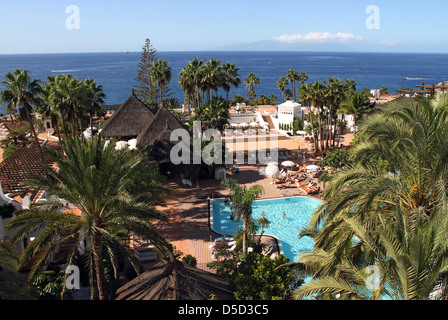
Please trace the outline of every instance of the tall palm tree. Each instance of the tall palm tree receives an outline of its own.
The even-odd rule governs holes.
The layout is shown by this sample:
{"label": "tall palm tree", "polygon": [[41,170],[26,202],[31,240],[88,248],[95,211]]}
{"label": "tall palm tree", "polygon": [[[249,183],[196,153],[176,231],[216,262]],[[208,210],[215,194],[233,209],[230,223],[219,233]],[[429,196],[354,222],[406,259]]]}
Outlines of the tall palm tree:
{"label": "tall palm tree", "polygon": [[296,93],[295,84],[299,79],[299,75],[297,71],[293,69],[289,69],[286,75],[286,78],[292,86],[292,90],[294,97],[294,101],[296,101]]}
{"label": "tall palm tree", "polygon": [[86,99],[88,103],[88,111],[90,118],[90,127],[93,132],[93,117],[96,112],[101,111],[101,104],[103,104],[106,97],[105,93],[104,93],[102,85],[98,85],[94,79],[88,79],[83,80],[85,86],[86,94]]}
{"label": "tall palm tree", "polygon": [[75,124],[75,119],[78,119],[78,126],[81,134],[82,128],[80,125],[80,119],[83,115],[84,111],[84,106],[86,102],[85,88],[82,82],[75,77],[69,74],[63,75],[57,79],[56,84],[55,91],[56,99],[60,100],[60,109],[64,120],[66,114],[69,120],[71,125],[72,135],[75,135],[77,131]]}
{"label": "tall palm tree", "polygon": [[213,91],[217,92],[220,87],[225,80],[224,75],[222,71],[222,67],[220,59],[214,59],[212,58],[206,62],[203,66],[202,71],[202,85],[206,90],[207,102],[210,102],[213,98]]}
{"label": "tall palm tree", "polygon": [[226,92],[226,106],[229,107],[229,94],[231,86],[234,86],[236,89],[241,83],[241,79],[238,77],[242,76],[239,73],[239,68],[236,68],[236,64],[234,63],[228,62],[222,66],[222,72],[225,78],[223,83],[223,87]]}
{"label": "tall palm tree", "polygon": [[243,221],[243,252],[246,256],[248,252],[248,228],[250,223],[252,212],[252,203],[262,195],[264,191],[263,187],[259,185],[255,185],[247,190],[245,186],[241,186],[236,180],[227,178],[221,182],[221,187],[225,189],[229,190],[232,202],[231,203],[231,209],[233,218],[237,221]]}
{"label": "tall palm tree", "polygon": [[313,97],[312,93],[311,86],[306,84],[302,84],[298,91],[299,96],[302,101],[308,108],[308,113],[309,111],[311,129],[312,135],[314,139],[315,149],[317,152],[318,146],[317,137],[315,128],[314,123],[314,112],[312,102],[311,102]]}
{"label": "tall palm tree", "polygon": [[324,99],[325,89],[324,85],[321,81],[317,81],[313,83],[308,86],[311,104],[317,112],[318,116],[318,134],[319,138],[315,140],[315,146],[316,152],[319,151],[319,144],[317,140],[320,140],[320,150],[324,150],[323,129],[323,125]]}
{"label": "tall palm tree", "polygon": [[277,86],[282,92],[282,104],[285,100],[285,96],[284,93],[285,89],[289,84],[288,80],[284,77],[281,77],[277,82]]}
{"label": "tall palm tree", "polygon": [[[196,88],[195,75],[199,67],[194,64],[191,60],[187,65],[182,68],[178,75],[178,83],[180,87],[185,93],[185,101],[188,105],[189,109],[189,113],[191,113],[191,103],[194,107],[198,107],[200,103],[199,102],[196,92]],[[199,62],[196,56],[196,60]]]}
{"label": "tall palm tree", "polygon": [[154,82],[158,84],[159,90],[159,94],[160,104],[163,108],[164,105],[163,100],[163,90],[165,87],[171,80],[172,75],[171,71],[171,67],[169,67],[167,61],[162,61],[164,60],[159,59],[152,65],[150,70],[150,74]]}
{"label": "tall palm tree", "polygon": [[246,86],[246,90],[248,87],[248,95],[250,98],[252,103],[255,96],[255,86],[257,86],[260,82],[259,78],[254,74],[256,73],[250,72],[246,78],[245,77],[244,83]]}
{"label": "tall palm tree", "polygon": [[336,124],[333,121],[336,108],[336,102],[342,100],[344,96],[344,89],[342,80],[338,78],[334,77],[329,79],[324,83],[325,87],[325,98],[327,99],[329,106],[329,114],[327,124],[326,136],[325,141],[325,150],[329,149],[329,140],[333,135],[333,142],[334,140]]}
{"label": "tall palm tree", "polygon": [[[46,151],[55,162],[58,169],[46,167],[50,179],[36,177],[29,181],[29,185],[43,189],[50,195],[68,201],[81,211],[80,216],[62,212],[59,208],[59,203],[39,203],[24,211],[9,223],[6,228],[15,232],[10,241],[15,241],[36,230],[40,231],[33,242],[28,245],[21,256],[21,264],[25,263],[34,257],[34,263],[29,276],[33,277],[47,264],[57,245],[69,242],[73,243],[66,257],[66,263],[70,265],[77,254],[79,245],[85,247],[89,260],[89,276],[93,295],[93,285],[95,276],[99,297],[103,300],[108,298],[103,259],[109,259],[115,269],[117,250],[125,254],[134,266],[136,265],[132,252],[126,243],[130,236],[150,241],[163,251],[167,244],[158,234],[151,222],[155,220],[167,220],[154,206],[163,205],[162,196],[168,190],[155,179],[139,179],[142,174],[146,177],[154,169],[145,162],[143,155],[125,150],[116,151],[114,143],[106,144],[103,138],[96,136],[89,142],[82,138],[62,140],[63,153],[48,149]],[[122,238],[113,231],[117,229],[123,230],[125,234]]]}
{"label": "tall palm tree", "polygon": [[23,70],[17,69],[13,72],[9,72],[4,75],[4,81],[0,82],[7,88],[1,92],[1,97],[9,99],[9,104],[15,108],[19,108],[21,115],[28,120],[36,144],[38,149],[42,164],[45,163],[42,150],[34,125],[32,111],[33,113],[33,106],[39,105],[41,104],[41,100],[40,96],[42,92],[42,88],[40,84],[40,80],[36,79],[32,80],[28,70]]}
{"label": "tall palm tree", "polygon": [[298,76],[298,80],[301,84],[302,85],[309,80],[309,77],[307,73],[305,72],[301,72]]}
{"label": "tall palm tree", "polygon": [[61,141],[61,137],[59,128],[58,124],[59,114],[58,106],[59,108],[58,100],[55,96],[54,93],[57,80],[56,76],[48,76],[47,81],[44,85],[43,90],[41,96],[42,102],[40,106],[36,107],[36,109],[43,117],[50,118],[52,123],[55,124],[57,134],[59,142]]}

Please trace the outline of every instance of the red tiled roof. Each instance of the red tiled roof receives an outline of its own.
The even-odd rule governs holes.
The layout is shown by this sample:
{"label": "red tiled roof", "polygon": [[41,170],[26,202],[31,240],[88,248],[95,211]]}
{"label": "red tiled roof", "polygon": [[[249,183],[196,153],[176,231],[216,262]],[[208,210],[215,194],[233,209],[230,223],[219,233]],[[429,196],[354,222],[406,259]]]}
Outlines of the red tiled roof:
{"label": "red tiled roof", "polygon": [[[25,147],[18,149],[12,153],[4,160],[0,164],[0,178],[2,189],[4,194],[11,194],[12,196],[21,195],[22,199],[27,193],[31,193],[32,200],[41,192],[34,190],[29,190],[22,185],[24,181],[26,181],[29,175],[34,175],[43,176],[45,173],[43,166],[42,168],[39,152],[37,145],[34,143]],[[62,152],[62,148],[56,143],[51,142],[46,144],[46,147]],[[46,165],[53,165],[53,162],[49,156],[49,155],[44,152],[44,160]]]}

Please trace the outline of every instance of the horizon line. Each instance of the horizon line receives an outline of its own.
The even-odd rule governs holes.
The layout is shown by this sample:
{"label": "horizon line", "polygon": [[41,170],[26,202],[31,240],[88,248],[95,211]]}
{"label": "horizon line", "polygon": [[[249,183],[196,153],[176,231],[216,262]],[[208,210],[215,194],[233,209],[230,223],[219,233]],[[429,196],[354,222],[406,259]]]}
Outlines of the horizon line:
{"label": "horizon line", "polygon": [[[392,51],[352,51],[322,50],[223,50],[204,49],[200,50],[156,50],[161,53],[178,52],[180,53],[185,52],[249,52],[262,52],[295,53],[304,53],[308,52],[317,53],[359,53],[386,54],[448,54],[448,52],[420,52],[414,51],[410,52]],[[39,52],[17,53],[0,53],[0,56],[7,55],[42,55],[49,54],[47,55],[58,54],[93,54],[116,53],[121,53],[126,54],[127,52],[132,53],[141,53],[141,51],[125,51],[89,51],[67,52]]]}

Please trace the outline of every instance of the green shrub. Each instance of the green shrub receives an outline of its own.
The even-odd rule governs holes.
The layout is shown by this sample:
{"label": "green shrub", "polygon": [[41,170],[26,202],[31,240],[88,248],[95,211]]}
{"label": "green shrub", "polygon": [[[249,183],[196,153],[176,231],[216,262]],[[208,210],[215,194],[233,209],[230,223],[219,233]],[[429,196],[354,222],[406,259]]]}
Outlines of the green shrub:
{"label": "green shrub", "polygon": [[190,255],[187,255],[182,258],[182,262],[194,267],[196,267],[197,263],[197,261],[196,257],[193,256],[189,254]]}

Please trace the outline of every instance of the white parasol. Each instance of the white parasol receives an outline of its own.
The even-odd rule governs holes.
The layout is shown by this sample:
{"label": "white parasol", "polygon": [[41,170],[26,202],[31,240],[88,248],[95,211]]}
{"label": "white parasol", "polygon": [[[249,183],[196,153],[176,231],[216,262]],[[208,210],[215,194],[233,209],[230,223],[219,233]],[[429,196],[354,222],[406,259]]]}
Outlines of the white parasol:
{"label": "white parasol", "polygon": [[119,141],[116,143],[115,150],[120,150],[128,147],[128,142],[126,141]]}
{"label": "white parasol", "polygon": [[259,123],[256,122],[252,122],[248,125],[253,128],[259,127]]}
{"label": "white parasol", "polygon": [[306,170],[309,171],[314,172],[320,170],[320,167],[316,165],[310,165],[306,167]]}
{"label": "white parasol", "polygon": [[268,165],[266,168],[266,175],[272,179],[276,178],[278,177],[280,172],[278,166],[274,165]]}

